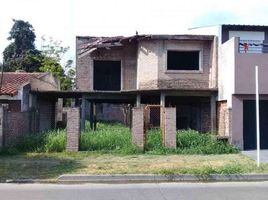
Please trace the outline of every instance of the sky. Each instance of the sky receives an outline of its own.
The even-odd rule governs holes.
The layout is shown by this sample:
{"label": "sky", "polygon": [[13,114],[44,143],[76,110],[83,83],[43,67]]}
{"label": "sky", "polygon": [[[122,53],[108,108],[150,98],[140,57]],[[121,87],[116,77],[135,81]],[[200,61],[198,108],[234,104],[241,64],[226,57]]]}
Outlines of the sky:
{"label": "sky", "polygon": [[69,46],[70,49],[63,59],[75,59],[75,36],[109,36],[122,35],[127,36],[134,35],[137,30],[139,34],[178,34],[185,33],[188,28],[200,26],[223,24],[238,24],[261,25],[268,25],[268,0],[188,0],[96,0],[0,0],[0,63],[2,60],[2,53],[5,47],[11,42],[6,39],[13,24],[12,18],[27,21],[34,27],[36,35],[36,47],[40,49],[42,36],[51,37],[55,40],[62,41],[62,46]]}

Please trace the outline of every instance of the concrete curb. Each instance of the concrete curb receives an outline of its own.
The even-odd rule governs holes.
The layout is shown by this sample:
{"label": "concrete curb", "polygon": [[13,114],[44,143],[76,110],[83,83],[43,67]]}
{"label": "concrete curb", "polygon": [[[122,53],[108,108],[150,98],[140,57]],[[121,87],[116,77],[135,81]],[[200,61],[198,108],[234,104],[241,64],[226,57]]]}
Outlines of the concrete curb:
{"label": "concrete curb", "polygon": [[220,175],[191,175],[187,174],[183,175],[165,175],[143,174],[133,174],[123,175],[119,174],[111,175],[92,175],[78,174],[74,175],[69,174],[65,175],[61,175],[57,180],[57,183],[130,183],[153,182],[219,182],[232,181],[236,182],[241,181],[268,181],[268,174],[242,174]]}
{"label": "concrete curb", "polygon": [[41,183],[45,184],[48,183],[57,183],[57,180],[51,179],[8,179],[4,182],[7,183],[11,183],[22,184],[26,184]]}

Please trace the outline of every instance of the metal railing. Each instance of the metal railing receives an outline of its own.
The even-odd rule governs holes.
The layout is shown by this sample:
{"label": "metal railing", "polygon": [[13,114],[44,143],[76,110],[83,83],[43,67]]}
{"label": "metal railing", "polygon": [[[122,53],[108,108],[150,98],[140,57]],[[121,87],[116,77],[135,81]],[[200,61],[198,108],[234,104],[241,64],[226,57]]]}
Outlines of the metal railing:
{"label": "metal railing", "polygon": [[263,43],[263,41],[257,40],[240,40],[239,43],[239,53],[268,53],[268,43]]}

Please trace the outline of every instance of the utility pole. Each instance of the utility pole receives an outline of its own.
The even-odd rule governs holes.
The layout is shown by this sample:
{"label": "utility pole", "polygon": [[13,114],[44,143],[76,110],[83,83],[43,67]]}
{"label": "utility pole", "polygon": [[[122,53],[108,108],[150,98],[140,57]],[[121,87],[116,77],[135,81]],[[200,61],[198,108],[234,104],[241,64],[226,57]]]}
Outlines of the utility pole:
{"label": "utility pole", "polygon": [[255,66],[255,79],[256,83],[255,81],[256,91],[256,129],[257,145],[257,165],[259,168],[260,164],[260,132],[259,115],[259,82],[258,78],[259,80],[258,73],[258,66]]}

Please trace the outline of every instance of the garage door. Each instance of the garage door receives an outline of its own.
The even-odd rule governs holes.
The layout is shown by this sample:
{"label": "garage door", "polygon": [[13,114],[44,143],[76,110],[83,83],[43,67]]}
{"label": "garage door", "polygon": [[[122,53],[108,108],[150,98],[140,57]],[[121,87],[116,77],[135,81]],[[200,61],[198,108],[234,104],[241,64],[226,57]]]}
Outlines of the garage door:
{"label": "garage door", "polygon": [[[249,150],[256,149],[256,112],[255,101],[253,100],[244,100],[243,103],[243,132],[244,148],[245,150]],[[267,100],[263,100],[261,101],[260,102],[260,131],[261,149],[268,149],[268,102]]]}

